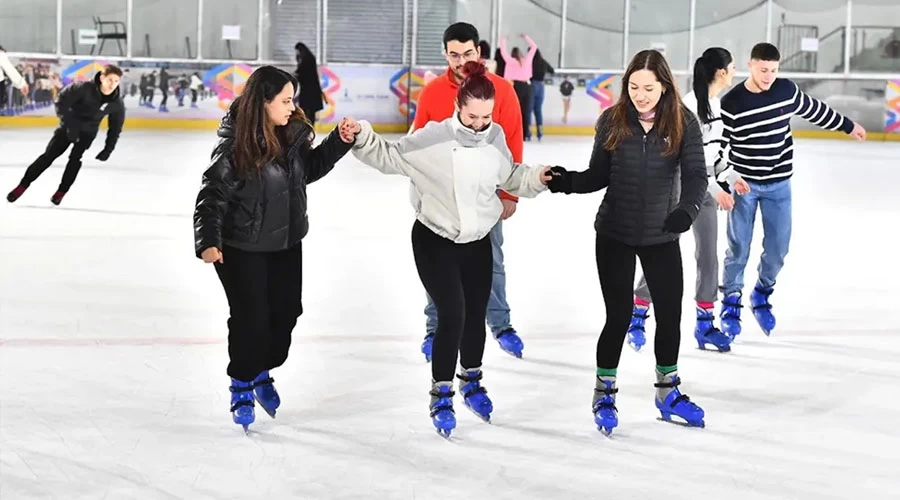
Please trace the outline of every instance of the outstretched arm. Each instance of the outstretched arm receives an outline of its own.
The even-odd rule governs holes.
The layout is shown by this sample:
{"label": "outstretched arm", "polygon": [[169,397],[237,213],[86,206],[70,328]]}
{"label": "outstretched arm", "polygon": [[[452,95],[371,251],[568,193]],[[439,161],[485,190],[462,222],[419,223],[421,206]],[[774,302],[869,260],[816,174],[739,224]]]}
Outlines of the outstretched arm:
{"label": "outstretched arm", "polygon": [[[357,135],[352,151],[354,156],[361,161],[385,174],[409,176],[414,167],[404,158],[401,152],[402,144],[415,134],[405,136],[396,142],[390,142],[374,132],[371,125],[367,120],[359,121],[360,130]],[[415,133],[420,133],[425,129],[420,129]]]}
{"label": "outstretched arm", "polygon": [[323,141],[319,145],[314,148],[302,148],[300,149],[305,170],[307,185],[320,179],[330,172],[338,161],[352,148],[352,142],[348,143],[341,139],[338,127],[335,127]]}
{"label": "outstretched arm", "polygon": [[854,130],[855,125],[853,121],[837,112],[822,101],[810,96],[802,91],[795,84],[795,96],[796,108],[794,114],[823,129],[833,131],[840,130],[847,134],[851,134]]}

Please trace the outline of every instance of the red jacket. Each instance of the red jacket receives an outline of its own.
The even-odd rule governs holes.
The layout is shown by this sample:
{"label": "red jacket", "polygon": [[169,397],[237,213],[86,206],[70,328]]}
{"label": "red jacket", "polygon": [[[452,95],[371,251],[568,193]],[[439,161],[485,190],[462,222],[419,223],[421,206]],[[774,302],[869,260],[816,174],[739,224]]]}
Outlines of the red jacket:
{"label": "red jacket", "polygon": [[[492,73],[487,73],[495,88],[495,105],[492,118],[503,130],[506,138],[506,142],[515,163],[521,163],[523,151],[523,128],[521,111],[518,98],[510,82]],[[430,121],[440,122],[454,115],[455,109],[454,103],[459,86],[449,68],[444,74],[436,78],[424,87],[419,97],[416,109],[416,115],[413,125],[414,129],[421,129]],[[501,197],[515,201],[519,198],[501,190]]]}

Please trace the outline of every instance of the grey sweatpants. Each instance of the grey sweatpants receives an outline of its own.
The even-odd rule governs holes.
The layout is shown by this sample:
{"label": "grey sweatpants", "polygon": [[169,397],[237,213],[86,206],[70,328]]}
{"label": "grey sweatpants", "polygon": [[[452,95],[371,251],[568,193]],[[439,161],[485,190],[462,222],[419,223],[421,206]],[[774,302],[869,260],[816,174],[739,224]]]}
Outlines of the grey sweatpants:
{"label": "grey sweatpants", "polygon": [[[704,199],[697,217],[692,226],[695,242],[695,257],[697,265],[695,296],[696,302],[715,302],[717,298],[719,273],[718,272],[717,239],[717,202],[711,193],[707,192]],[[637,287],[635,291],[635,296],[648,302],[652,302],[647,284],[642,273]]]}

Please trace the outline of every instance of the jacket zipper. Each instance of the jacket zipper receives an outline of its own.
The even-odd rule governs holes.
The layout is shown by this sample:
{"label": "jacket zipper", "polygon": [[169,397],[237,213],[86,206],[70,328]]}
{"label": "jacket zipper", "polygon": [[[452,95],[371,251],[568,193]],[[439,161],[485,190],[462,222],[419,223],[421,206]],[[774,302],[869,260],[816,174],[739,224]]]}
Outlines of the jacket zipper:
{"label": "jacket zipper", "polygon": [[643,236],[645,223],[646,189],[647,165],[647,146],[648,132],[644,132],[642,140],[642,151],[640,178],[640,188],[639,192],[641,193],[640,212],[638,222],[636,244],[640,245],[643,240]]}

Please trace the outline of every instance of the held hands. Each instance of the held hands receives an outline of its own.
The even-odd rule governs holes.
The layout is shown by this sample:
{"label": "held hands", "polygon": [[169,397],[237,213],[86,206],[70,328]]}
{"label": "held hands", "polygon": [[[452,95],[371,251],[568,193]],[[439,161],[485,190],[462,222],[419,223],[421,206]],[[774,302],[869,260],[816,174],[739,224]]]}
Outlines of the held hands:
{"label": "held hands", "polygon": [[[546,183],[550,191],[554,193],[564,192],[570,192],[572,182],[571,177],[571,173],[561,166],[552,166],[545,173],[549,175],[549,179]],[[544,177],[542,174],[542,181]]]}
{"label": "held hands", "polygon": [[720,208],[727,211],[731,211],[734,206],[734,198],[731,194],[724,191],[720,191],[715,196],[716,200]]}
{"label": "held hands", "polygon": [[211,247],[204,250],[201,255],[202,260],[206,263],[212,263],[214,262],[223,263],[223,257],[221,251],[215,247]]}
{"label": "held hands", "polygon": [[352,117],[344,117],[338,125],[339,133],[342,141],[346,143],[351,144],[355,142],[356,136],[361,130],[360,124]]}

